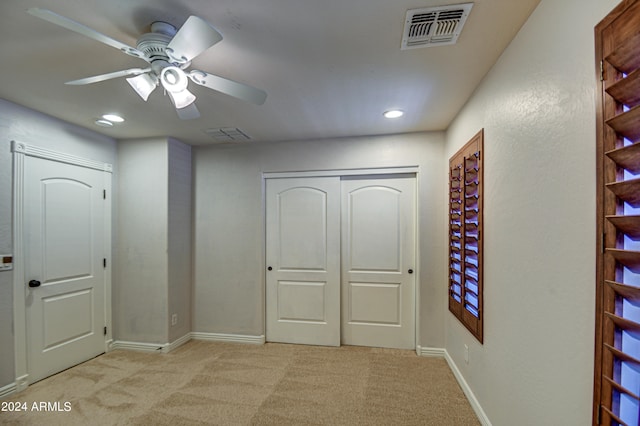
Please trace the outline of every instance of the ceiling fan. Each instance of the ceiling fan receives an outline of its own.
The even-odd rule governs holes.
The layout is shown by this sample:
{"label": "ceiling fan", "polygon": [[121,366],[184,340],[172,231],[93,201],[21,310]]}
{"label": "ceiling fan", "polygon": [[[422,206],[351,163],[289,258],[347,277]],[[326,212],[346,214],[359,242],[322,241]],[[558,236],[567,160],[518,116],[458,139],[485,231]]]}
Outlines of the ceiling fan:
{"label": "ceiling fan", "polygon": [[223,36],[210,24],[197,16],[190,16],[179,30],[169,23],[157,21],[151,24],[151,32],[140,37],[135,48],[120,42],[77,22],[48,10],[39,8],[30,8],[27,13],[115,48],[129,55],[143,60],[149,63],[150,67],[128,69],[66,82],[70,85],[86,85],[120,77],[133,76],[125,79],[145,102],[155,88],[161,85],[169,96],[180,119],[195,119],[201,115],[194,102],[196,98],[187,88],[189,79],[197,84],[234,97],[259,105],[264,103],[267,95],[264,91],[238,82],[197,70],[186,71],[194,58],[215,44],[222,40]]}

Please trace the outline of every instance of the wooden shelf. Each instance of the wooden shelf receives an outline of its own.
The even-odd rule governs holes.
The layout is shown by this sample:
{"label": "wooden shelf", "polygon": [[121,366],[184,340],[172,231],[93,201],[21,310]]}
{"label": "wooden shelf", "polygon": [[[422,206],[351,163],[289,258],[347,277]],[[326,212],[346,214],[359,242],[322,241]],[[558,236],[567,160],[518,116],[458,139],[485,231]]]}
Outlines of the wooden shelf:
{"label": "wooden shelf", "polygon": [[639,104],[640,104],[640,69],[636,69],[624,78],[617,81],[604,90],[617,101],[631,108]]}
{"label": "wooden shelf", "polygon": [[640,241],[640,215],[636,215],[618,216],[612,215],[610,216],[606,216],[606,219],[611,223],[621,232],[631,239],[635,241]]}
{"label": "wooden shelf", "polygon": [[623,43],[613,52],[604,59],[608,62],[620,71],[627,74],[640,67],[640,34],[636,34],[635,36],[629,38]]}
{"label": "wooden shelf", "polygon": [[640,173],[640,143],[634,144],[606,152],[605,154],[619,166],[635,175]]}
{"label": "wooden shelf", "polygon": [[634,207],[640,207],[640,179],[633,179],[629,180],[606,184],[606,188],[610,190],[620,199],[625,202]]}
{"label": "wooden shelf", "polygon": [[636,273],[640,273],[640,251],[634,251],[615,249],[606,249],[606,253],[610,255],[619,263],[623,265],[633,272]]}
{"label": "wooden shelf", "polygon": [[640,137],[640,106],[637,106],[608,120],[605,123],[618,133],[633,142],[637,141]]}
{"label": "wooden shelf", "polygon": [[640,307],[640,287],[633,286],[608,280],[604,281],[616,294],[625,299],[634,305]]}

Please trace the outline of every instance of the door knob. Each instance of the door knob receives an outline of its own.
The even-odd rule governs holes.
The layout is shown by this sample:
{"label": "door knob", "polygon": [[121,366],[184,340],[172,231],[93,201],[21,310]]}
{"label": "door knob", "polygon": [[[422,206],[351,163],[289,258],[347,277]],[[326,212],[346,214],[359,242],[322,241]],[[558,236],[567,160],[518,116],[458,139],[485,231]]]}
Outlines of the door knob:
{"label": "door knob", "polygon": [[41,282],[37,280],[30,280],[28,284],[30,288],[31,286],[32,288],[36,287],[39,287],[41,284]]}
{"label": "door knob", "polygon": [[408,272],[409,274],[413,274],[414,270],[413,272],[413,269],[409,269]]}
{"label": "door knob", "polygon": [[268,268],[268,271],[271,271],[273,268],[270,266],[268,266],[267,270]]}

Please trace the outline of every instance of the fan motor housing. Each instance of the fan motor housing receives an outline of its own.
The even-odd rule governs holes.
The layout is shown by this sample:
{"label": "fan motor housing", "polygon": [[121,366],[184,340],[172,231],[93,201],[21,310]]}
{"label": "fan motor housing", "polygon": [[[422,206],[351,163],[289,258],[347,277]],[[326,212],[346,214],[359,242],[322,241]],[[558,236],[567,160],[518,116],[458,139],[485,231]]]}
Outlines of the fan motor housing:
{"label": "fan motor housing", "polygon": [[169,61],[169,58],[165,50],[167,45],[170,43],[176,32],[176,28],[172,25],[165,22],[157,21],[151,24],[151,32],[142,35],[137,42],[137,49],[143,52],[148,59],[152,62],[158,60]]}

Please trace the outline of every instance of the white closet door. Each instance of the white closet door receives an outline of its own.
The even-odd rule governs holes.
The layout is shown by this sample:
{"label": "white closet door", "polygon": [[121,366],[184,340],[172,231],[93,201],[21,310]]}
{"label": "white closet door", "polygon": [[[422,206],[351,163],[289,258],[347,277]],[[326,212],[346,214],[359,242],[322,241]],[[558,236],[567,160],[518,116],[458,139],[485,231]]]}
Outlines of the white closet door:
{"label": "white closet door", "polygon": [[387,177],[367,179],[345,178],[342,182],[342,344],[412,349],[415,345],[415,223],[416,201],[414,177]]}
{"label": "white closet door", "polygon": [[25,163],[24,207],[26,315],[28,348],[28,360],[29,382],[34,382],[84,361],[104,352],[105,340],[103,329],[105,325],[105,273],[103,265],[105,254],[105,203],[103,199],[104,173],[96,170],[27,156]]}
{"label": "white closet door", "polygon": [[266,183],[266,304],[266,341],[334,346],[340,346],[340,181],[338,177],[322,177],[318,178],[302,178],[268,179]]}

